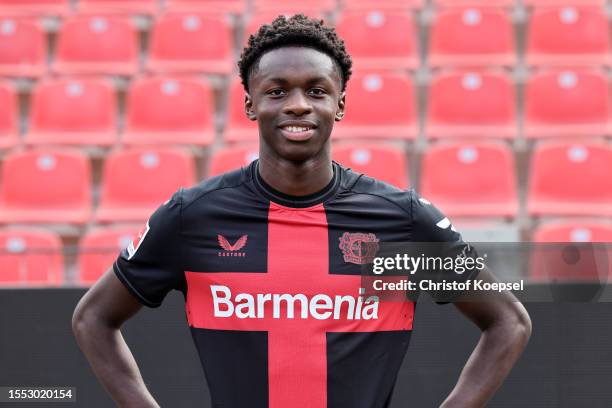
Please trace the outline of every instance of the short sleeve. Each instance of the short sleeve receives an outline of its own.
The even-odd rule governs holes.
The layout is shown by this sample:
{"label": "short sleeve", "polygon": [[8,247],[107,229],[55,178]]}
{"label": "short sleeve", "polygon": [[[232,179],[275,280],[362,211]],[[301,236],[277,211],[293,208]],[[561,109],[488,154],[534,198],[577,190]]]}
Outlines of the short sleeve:
{"label": "short sleeve", "polygon": [[[433,204],[412,190],[411,193],[412,241],[426,244],[428,255],[435,257],[440,257],[443,261],[454,260],[455,270],[440,268],[433,273],[421,275],[421,279],[426,278],[438,282],[464,282],[475,278],[481,269],[476,266],[480,263],[475,261],[478,257],[476,249],[471,245],[463,240],[462,236],[454,227],[449,219]],[[430,295],[439,303],[446,303],[457,297],[461,292],[442,291],[438,292],[429,291]],[[469,257],[473,259],[466,262]]]}
{"label": "short sleeve", "polygon": [[150,218],[140,234],[119,255],[113,266],[114,272],[122,282],[142,304],[151,307],[159,307],[167,293],[172,289],[183,290],[185,286],[184,272],[182,267],[180,223],[182,201],[181,196],[181,189],[173,197],[157,209]]}

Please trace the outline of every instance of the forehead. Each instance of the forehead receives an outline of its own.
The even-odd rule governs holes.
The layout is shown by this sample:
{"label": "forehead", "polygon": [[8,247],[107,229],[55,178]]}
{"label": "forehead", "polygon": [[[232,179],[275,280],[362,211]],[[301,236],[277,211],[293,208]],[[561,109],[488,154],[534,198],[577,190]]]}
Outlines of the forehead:
{"label": "forehead", "polygon": [[252,79],[253,81],[269,79],[271,78],[282,79],[289,81],[298,80],[307,80],[310,78],[319,77],[326,78],[331,82],[339,82],[340,79],[337,67],[332,58],[326,54],[313,48],[301,47],[283,47],[266,52],[261,58],[256,71]]}

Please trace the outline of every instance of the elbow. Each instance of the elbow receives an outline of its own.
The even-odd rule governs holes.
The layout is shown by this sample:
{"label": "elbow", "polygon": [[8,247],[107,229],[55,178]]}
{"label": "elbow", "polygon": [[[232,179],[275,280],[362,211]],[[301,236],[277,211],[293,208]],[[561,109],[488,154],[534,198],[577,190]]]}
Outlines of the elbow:
{"label": "elbow", "polygon": [[513,319],[512,320],[512,329],[513,337],[517,345],[521,350],[525,348],[531,336],[532,330],[532,322],[530,317],[527,311],[524,307],[520,302],[516,302]]}
{"label": "elbow", "polygon": [[72,318],[72,330],[73,334],[78,341],[84,338],[87,334],[92,332],[92,321],[91,317],[92,313],[88,309],[83,303],[82,300],[76,307],[73,313]]}

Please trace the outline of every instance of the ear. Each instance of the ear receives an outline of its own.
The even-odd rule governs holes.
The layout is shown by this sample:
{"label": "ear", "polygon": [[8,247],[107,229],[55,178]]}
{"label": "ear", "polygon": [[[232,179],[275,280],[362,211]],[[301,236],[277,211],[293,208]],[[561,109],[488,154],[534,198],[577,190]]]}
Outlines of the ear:
{"label": "ear", "polygon": [[346,93],[343,91],[340,96],[338,103],[337,110],[335,116],[335,121],[340,121],[343,119],[345,112],[345,99]]}
{"label": "ear", "polygon": [[245,113],[246,115],[249,120],[254,121],[257,119],[255,113],[253,109],[253,102],[251,97],[249,93],[245,93],[245,102],[244,100],[245,108]]}

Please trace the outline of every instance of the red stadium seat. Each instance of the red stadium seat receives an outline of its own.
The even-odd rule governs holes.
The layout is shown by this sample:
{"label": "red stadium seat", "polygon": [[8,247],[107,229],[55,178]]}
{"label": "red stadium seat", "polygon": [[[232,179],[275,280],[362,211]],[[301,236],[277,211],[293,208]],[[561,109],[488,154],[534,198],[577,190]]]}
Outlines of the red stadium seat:
{"label": "red stadium seat", "polygon": [[429,106],[427,111],[426,130],[427,136],[431,138],[446,137],[469,137],[476,136],[510,138],[515,137],[517,133],[515,101],[515,90],[511,79],[508,75],[497,73],[462,72],[464,73],[448,73],[434,77],[429,90]]}
{"label": "red stadium seat", "polygon": [[152,29],[149,57],[146,66],[147,70],[160,73],[203,73],[226,74],[230,73],[234,67],[232,52],[232,33],[227,16],[219,15],[169,15],[161,17],[154,25]]}
{"label": "red stadium seat", "polygon": [[365,9],[373,10],[388,9],[394,10],[405,9],[421,9],[425,4],[425,0],[352,0],[348,1],[345,1],[343,5],[344,10]]}
{"label": "red stadium seat", "polygon": [[89,220],[91,213],[91,172],[89,160],[84,154],[75,151],[61,150],[52,150],[48,151],[30,151],[5,155],[0,187],[0,223],[35,223],[58,224],[83,224]]}
{"label": "red stadium seat", "polygon": [[33,93],[30,117],[30,129],[26,136],[26,143],[39,145],[50,144],[86,145],[110,146],[117,140],[116,119],[117,106],[115,92],[111,83],[101,79],[57,79],[44,82],[37,86]]}
{"label": "red stadium seat", "polygon": [[97,74],[131,76],[137,73],[139,69],[138,33],[127,20],[115,17],[79,16],[66,21],[60,31],[57,45],[56,60],[52,67],[56,73],[72,75],[89,74]]}
{"label": "red stadium seat", "polygon": [[129,90],[127,97],[127,107],[125,133],[123,137],[123,142],[130,145],[157,144],[173,145],[178,144],[207,145],[214,141],[213,112],[213,97],[211,89],[204,80],[196,79],[164,77],[143,78],[133,84]]}
{"label": "red stadium seat", "polygon": [[128,246],[133,239],[138,236],[138,227],[130,226],[111,226],[109,227],[99,227],[89,231],[82,237],[79,243],[79,250],[78,263],[79,267],[78,280],[81,284],[88,285],[92,284],[98,280],[106,270],[110,268],[121,250]]}
{"label": "red stadium seat", "polygon": [[418,36],[411,12],[406,11],[376,10],[344,12],[337,24],[337,31],[341,38],[345,39],[347,50],[353,58],[353,69],[358,70],[368,69],[389,70],[415,69],[419,66],[418,49]]}
{"label": "red stadium seat", "polygon": [[588,143],[550,143],[536,147],[534,151],[531,164],[527,208],[530,215],[563,215],[612,216],[612,153],[612,148],[603,144],[590,142]]}
{"label": "red stadium seat", "polygon": [[63,267],[62,244],[60,238],[54,233],[47,230],[27,228],[13,228],[0,230],[0,286],[55,286],[63,283]]}
{"label": "red stadium seat", "polygon": [[140,149],[114,152],[109,155],[104,165],[100,203],[95,215],[97,222],[120,222],[143,221],[147,219],[155,209],[172,196],[179,187],[188,187],[194,184],[195,173],[193,159],[189,154],[181,150],[170,148],[163,149],[159,148],[150,150]]}
{"label": "red stadium seat", "polygon": [[429,65],[433,67],[451,66],[458,67],[513,66],[516,62],[516,56],[514,48],[514,33],[512,23],[509,16],[502,11],[488,8],[459,8],[441,11],[432,23],[429,58]]}
{"label": "red stadium seat", "polygon": [[124,14],[128,15],[141,14],[150,15],[155,14],[158,10],[158,0],[79,0],[77,7],[78,12],[82,14],[99,14],[103,15],[116,14]]}
{"label": "red stadium seat", "polygon": [[385,138],[414,139],[418,133],[418,122],[415,104],[415,92],[411,80],[401,74],[375,74],[358,74],[353,76],[347,85],[346,100],[346,114],[343,120],[337,123],[332,134],[334,138]]}
{"label": "red stadium seat", "polygon": [[67,0],[2,0],[0,3],[0,16],[29,16],[45,16],[49,15],[60,16],[67,15],[70,11],[70,2]]}
{"label": "red stadium seat", "polygon": [[593,6],[600,7],[605,6],[607,0],[522,0],[523,4],[527,6],[534,7],[540,7],[563,6],[571,5],[576,6]]}
{"label": "red stadium seat", "polygon": [[[605,282],[612,277],[612,250],[609,245],[612,240],[612,225],[601,222],[587,221],[559,221],[548,223],[541,226],[534,232],[533,241],[540,244],[534,246],[531,252],[530,277],[531,281],[578,281]],[[567,258],[572,249],[575,254],[575,261],[569,262]],[[591,245],[587,243],[607,243],[608,245]],[[565,245],[561,243],[574,243],[577,245]]]}
{"label": "red stadium seat", "polygon": [[0,20],[0,76],[17,77],[38,78],[45,74],[46,70],[47,44],[44,32],[33,22],[4,18]]}
{"label": "red stadium seat", "polygon": [[433,5],[440,8],[461,7],[493,7],[497,8],[504,7],[510,7],[514,6],[517,2],[517,0],[433,0]]}
{"label": "red stadium seat", "polygon": [[254,0],[254,8],[257,10],[269,10],[280,11],[291,10],[305,12],[330,12],[335,10],[336,6],[336,0],[311,0],[307,2],[296,0]]}
{"label": "red stadium seat", "polygon": [[258,129],[256,121],[251,121],[246,117],[244,103],[245,91],[241,82],[235,79],[230,86],[229,95],[229,102],[227,112],[228,116],[225,122],[226,127],[224,133],[224,141],[229,142],[249,141],[256,142],[258,139]]}
{"label": "red stadium seat", "polygon": [[421,189],[423,196],[435,204],[445,213],[450,216],[511,217],[516,216],[518,209],[517,193],[514,158],[510,149],[501,144],[485,143],[479,143],[473,144],[464,143],[436,145],[430,148],[424,156],[422,170]]}
{"label": "red stadium seat", "polygon": [[408,186],[408,166],[405,153],[402,149],[391,146],[385,146],[370,144],[351,144],[350,146],[342,145],[332,147],[332,158],[336,161],[344,166],[365,174],[371,177],[391,184],[401,189],[406,189]]}
{"label": "red stadium seat", "polygon": [[604,74],[593,71],[558,71],[538,73],[531,77],[526,84],[525,93],[525,108],[524,131],[527,138],[572,136],[595,136],[604,135],[609,133],[610,104],[609,83]]}
{"label": "red stadium seat", "polygon": [[213,153],[209,165],[207,175],[211,177],[240,168],[247,165],[258,158],[259,152],[258,146],[255,144],[246,144],[248,145],[243,145],[221,149]]}
{"label": "red stadium seat", "polygon": [[526,57],[528,65],[543,65],[547,66],[556,65],[576,66],[581,65],[589,66],[604,65],[610,65],[612,58],[610,54],[610,42],[607,17],[603,9],[580,7],[564,7],[560,8],[534,9],[529,26]]}
{"label": "red stadium seat", "polygon": [[241,14],[245,12],[246,8],[246,4],[245,0],[167,0],[165,3],[166,10],[170,13],[228,13]]}
{"label": "red stadium seat", "polygon": [[14,146],[18,141],[18,102],[16,93],[10,84],[0,82],[0,105],[3,109],[0,109],[0,150],[9,148]]}

